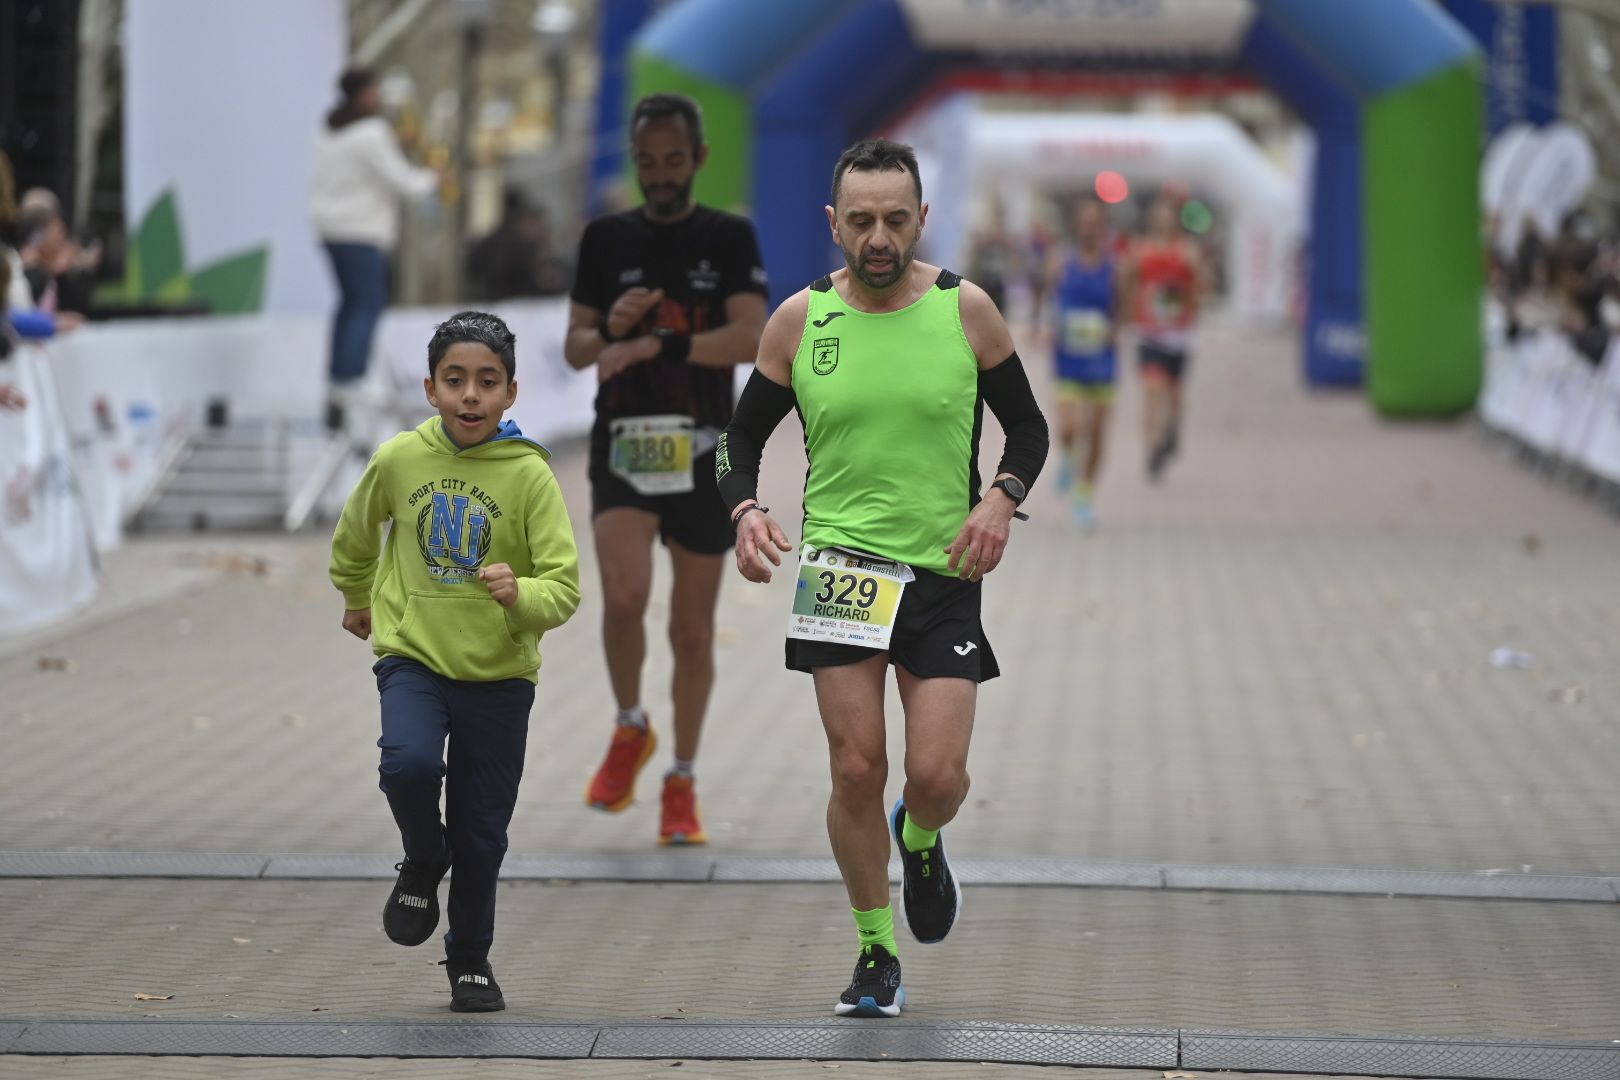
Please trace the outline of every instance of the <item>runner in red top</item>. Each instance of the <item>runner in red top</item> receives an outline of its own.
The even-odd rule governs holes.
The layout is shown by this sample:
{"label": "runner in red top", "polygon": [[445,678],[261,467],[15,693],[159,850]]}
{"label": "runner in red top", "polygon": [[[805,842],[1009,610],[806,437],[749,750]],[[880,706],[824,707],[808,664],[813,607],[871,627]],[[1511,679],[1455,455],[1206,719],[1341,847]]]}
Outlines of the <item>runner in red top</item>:
{"label": "runner in red top", "polygon": [[1157,478],[1177,449],[1183,409],[1181,387],[1188,361],[1191,340],[1202,297],[1207,293],[1208,273],[1200,251],[1193,240],[1184,234],[1175,204],[1162,196],[1149,211],[1147,234],[1137,242],[1128,261],[1127,276],[1133,299],[1131,307],[1137,325],[1139,357],[1145,388],[1144,420],[1150,478]]}

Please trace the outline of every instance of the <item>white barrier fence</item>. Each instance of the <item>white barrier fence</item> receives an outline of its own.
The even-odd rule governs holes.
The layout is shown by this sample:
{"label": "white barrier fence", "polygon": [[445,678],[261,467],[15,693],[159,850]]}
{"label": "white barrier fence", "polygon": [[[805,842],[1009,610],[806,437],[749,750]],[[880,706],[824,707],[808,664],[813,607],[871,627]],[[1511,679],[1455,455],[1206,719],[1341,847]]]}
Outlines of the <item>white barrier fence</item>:
{"label": "white barrier fence", "polygon": [[[263,316],[94,324],[41,346],[25,346],[0,367],[0,382],[15,383],[29,401],[23,410],[0,412],[0,637],[38,629],[93,602],[97,582],[96,553],[113,549],[179,440],[202,424],[209,402],[224,401],[232,417],[281,417],[315,422],[322,416],[326,394],[325,358],[328,322],[314,317]],[[491,305],[512,327],[518,341],[518,401],[508,415],[542,443],[588,432],[596,386],[595,373],[572,371],[561,356],[568,305],[566,299]],[[391,309],[379,327],[372,377],[378,393],[396,395],[405,415],[430,415],[420,385],[427,372],[426,348],[433,327],[454,309]]]}
{"label": "white barrier fence", "polygon": [[0,376],[26,397],[27,404],[19,410],[0,410],[0,482],[4,485],[0,519],[0,631],[19,632],[35,629],[93,600],[98,583],[95,547],[83,498],[76,482],[70,440],[59,418],[61,413],[53,369],[40,349],[26,346],[0,368]]}
{"label": "white barrier fence", "polygon": [[1574,349],[1564,335],[1546,330],[1522,336],[1514,342],[1496,341],[1488,349],[1485,386],[1477,408],[1486,425],[1509,435],[1547,457],[1575,466],[1601,479],[1620,484],[1620,338],[1612,343],[1601,365],[1594,366]]}

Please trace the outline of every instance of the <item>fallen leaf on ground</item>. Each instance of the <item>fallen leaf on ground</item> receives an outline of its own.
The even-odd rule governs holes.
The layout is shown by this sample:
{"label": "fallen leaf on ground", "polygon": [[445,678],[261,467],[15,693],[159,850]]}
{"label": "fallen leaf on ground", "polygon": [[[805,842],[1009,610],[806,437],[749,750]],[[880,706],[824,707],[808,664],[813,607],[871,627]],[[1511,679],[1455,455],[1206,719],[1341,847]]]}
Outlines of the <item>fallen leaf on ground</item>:
{"label": "fallen leaf on ground", "polygon": [[174,994],[164,995],[155,995],[143,992],[138,992],[134,994],[134,999],[140,1001],[162,1001],[173,1000]]}
{"label": "fallen leaf on ground", "polygon": [[47,671],[74,672],[78,670],[78,663],[68,658],[41,656],[38,661],[38,670]]}
{"label": "fallen leaf on ground", "polygon": [[232,939],[233,943],[241,945],[251,943],[251,939],[244,937],[233,937]]}
{"label": "fallen leaf on ground", "polygon": [[228,553],[210,557],[208,563],[211,567],[228,573],[241,574],[259,577],[267,576],[271,569],[270,560],[264,557],[243,553]]}
{"label": "fallen leaf on ground", "polygon": [[1177,1078],[1182,1078],[1182,1080],[1196,1080],[1199,1074],[1187,1072],[1166,1072],[1164,1075],[1165,1080],[1177,1080]]}

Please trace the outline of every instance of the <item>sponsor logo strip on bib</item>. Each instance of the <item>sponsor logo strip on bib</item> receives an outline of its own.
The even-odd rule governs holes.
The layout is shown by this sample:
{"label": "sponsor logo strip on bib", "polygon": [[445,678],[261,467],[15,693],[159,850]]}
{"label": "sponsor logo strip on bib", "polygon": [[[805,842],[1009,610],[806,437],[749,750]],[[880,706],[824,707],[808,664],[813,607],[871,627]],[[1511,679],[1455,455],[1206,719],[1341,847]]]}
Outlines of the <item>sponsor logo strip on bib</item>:
{"label": "sponsor logo strip on bib", "polygon": [[818,549],[806,544],[803,548],[787,636],[805,640],[834,642],[887,650],[892,635],[895,617],[906,584],[916,578],[910,566],[836,548]]}

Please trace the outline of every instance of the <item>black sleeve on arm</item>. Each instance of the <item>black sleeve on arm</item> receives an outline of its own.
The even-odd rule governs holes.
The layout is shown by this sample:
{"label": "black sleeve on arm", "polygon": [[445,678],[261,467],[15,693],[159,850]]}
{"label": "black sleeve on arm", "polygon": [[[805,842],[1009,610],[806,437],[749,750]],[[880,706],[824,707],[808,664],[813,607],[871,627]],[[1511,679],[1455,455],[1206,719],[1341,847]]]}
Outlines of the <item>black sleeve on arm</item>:
{"label": "black sleeve on arm", "polygon": [[1049,433],[1047,423],[1037,403],[1018,354],[1014,352],[1001,364],[980,373],[978,380],[979,394],[1001,424],[1005,433],[1005,448],[996,472],[1013,474],[1028,488],[1032,487],[1046,461],[1049,445]]}
{"label": "black sleeve on arm", "polygon": [[796,397],[792,388],[781,386],[755,370],[743,390],[730,423],[720,435],[715,458],[716,477],[720,494],[729,512],[745,501],[756,498],[759,467],[764,445],[778,424],[796,406]]}

